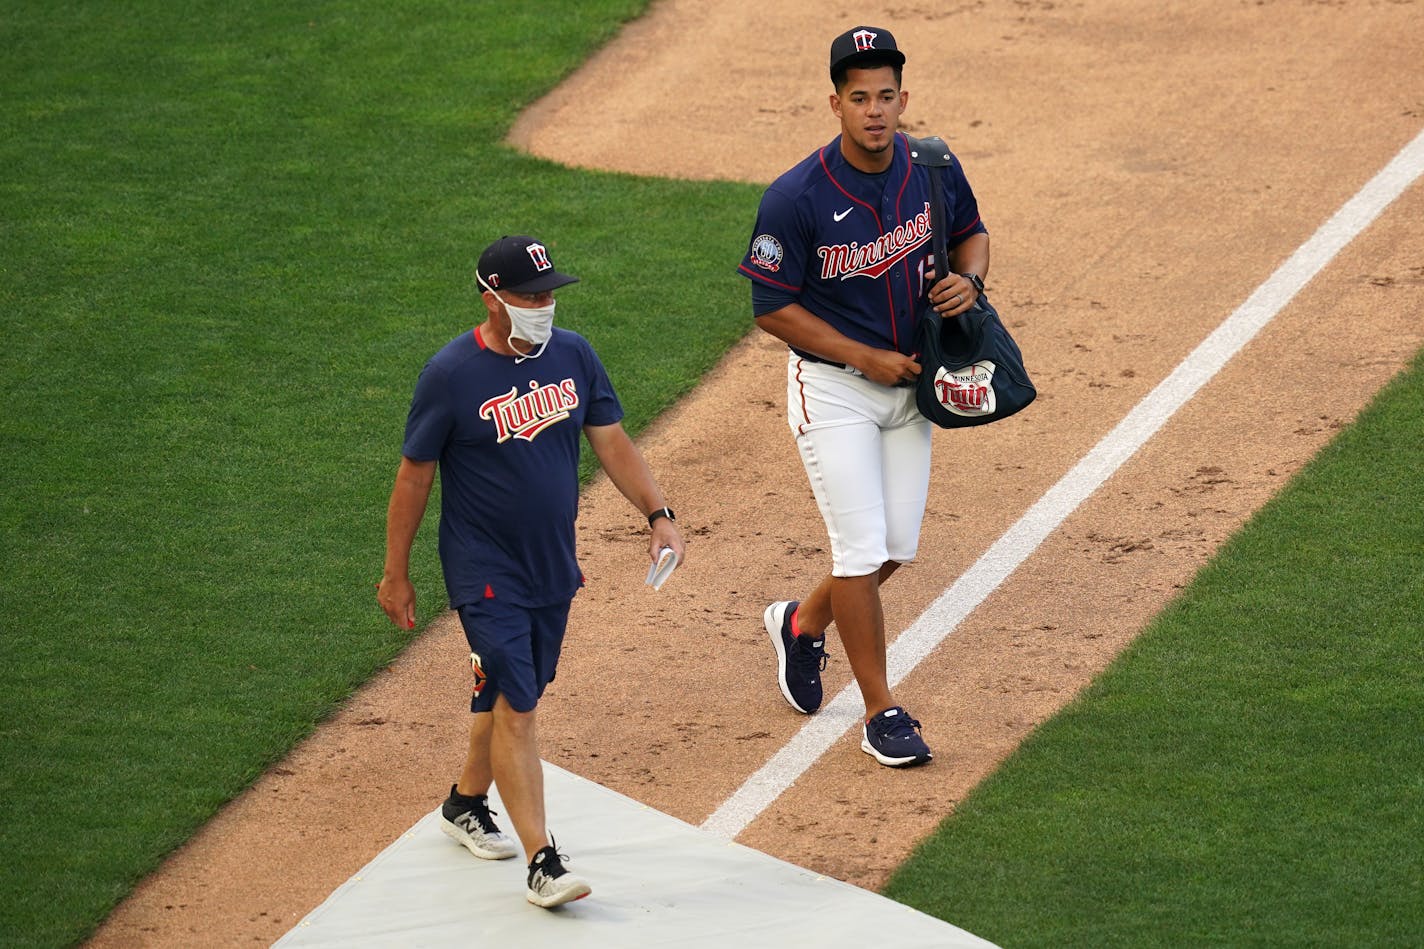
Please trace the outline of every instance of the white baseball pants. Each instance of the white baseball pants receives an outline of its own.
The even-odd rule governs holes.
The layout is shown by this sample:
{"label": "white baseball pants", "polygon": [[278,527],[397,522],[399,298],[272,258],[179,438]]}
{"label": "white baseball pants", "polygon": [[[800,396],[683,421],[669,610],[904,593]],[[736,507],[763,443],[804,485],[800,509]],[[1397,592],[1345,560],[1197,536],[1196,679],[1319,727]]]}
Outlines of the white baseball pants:
{"label": "white baseball pants", "polygon": [[869,381],[855,370],[806,360],[792,352],[788,362],[788,420],[827,530],[833,557],[832,574],[840,578],[874,574],[889,560],[905,563],[915,559],[928,490],[932,426],[916,409],[913,388],[891,388]]}

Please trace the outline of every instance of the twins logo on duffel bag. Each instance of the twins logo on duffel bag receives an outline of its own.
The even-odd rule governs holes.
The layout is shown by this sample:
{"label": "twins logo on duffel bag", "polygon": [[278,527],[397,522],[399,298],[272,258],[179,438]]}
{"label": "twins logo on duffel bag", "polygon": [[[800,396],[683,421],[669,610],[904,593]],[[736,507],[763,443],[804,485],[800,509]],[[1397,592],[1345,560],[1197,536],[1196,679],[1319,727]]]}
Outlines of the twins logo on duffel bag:
{"label": "twins logo on duffel bag", "polygon": [[961,416],[970,417],[993,415],[996,409],[995,393],[992,382],[996,366],[992,361],[982,361],[955,370],[940,366],[935,374],[934,389],[938,402],[949,411]]}
{"label": "twins logo on duffel bag", "polygon": [[1033,401],[1037,392],[1024,368],[1021,351],[986,298],[982,293],[969,312],[947,320],[931,307],[926,307],[917,326],[916,345],[924,369],[916,383],[916,405],[921,414],[940,427],[952,428],[982,425],[1012,416]]}

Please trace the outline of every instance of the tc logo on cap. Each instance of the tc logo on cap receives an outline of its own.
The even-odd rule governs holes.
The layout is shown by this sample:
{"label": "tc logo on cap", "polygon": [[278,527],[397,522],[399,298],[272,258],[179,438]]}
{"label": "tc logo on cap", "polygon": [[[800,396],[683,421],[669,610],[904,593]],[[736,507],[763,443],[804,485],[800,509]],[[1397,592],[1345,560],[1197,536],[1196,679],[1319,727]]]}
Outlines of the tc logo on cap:
{"label": "tc logo on cap", "polygon": [[863,52],[875,49],[874,42],[878,34],[872,31],[863,29],[855,32],[853,36],[857,52]]}
{"label": "tc logo on cap", "polygon": [[526,249],[535,266],[536,270],[540,272],[551,269],[552,265],[549,259],[547,251],[544,245],[536,242],[529,244]]}

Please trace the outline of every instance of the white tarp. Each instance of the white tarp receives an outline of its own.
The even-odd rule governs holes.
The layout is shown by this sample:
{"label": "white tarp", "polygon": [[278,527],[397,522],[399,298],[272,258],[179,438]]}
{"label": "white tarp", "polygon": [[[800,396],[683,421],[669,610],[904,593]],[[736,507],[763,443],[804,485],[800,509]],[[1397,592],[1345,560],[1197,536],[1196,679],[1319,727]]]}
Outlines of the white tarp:
{"label": "white tarp", "polygon": [[[570,868],[590,881],[593,895],[551,911],[535,907],[524,899],[525,864],[520,857],[502,861],[478,860],[440,831],[438,812],[429,814],[368,864],[275,944],[279,947],[458,947],[500,945],[522,949],[592,947],[715,947],[798,946],[993,947],[990,943],[946,923],[868,891],[811,872],[694,827],[545,762],[546,802],[551,827]],[[491,807],[504,811],[496,792],[491,793]],[[500,814],[503,829],[512,830],[506,815]]]}

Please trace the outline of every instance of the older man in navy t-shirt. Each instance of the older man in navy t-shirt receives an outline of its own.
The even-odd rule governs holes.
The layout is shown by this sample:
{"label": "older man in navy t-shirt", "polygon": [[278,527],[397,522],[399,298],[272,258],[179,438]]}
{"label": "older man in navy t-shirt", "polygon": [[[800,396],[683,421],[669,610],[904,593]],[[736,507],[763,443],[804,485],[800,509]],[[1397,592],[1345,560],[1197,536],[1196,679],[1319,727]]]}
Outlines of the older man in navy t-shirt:
{"label": "older man in navy t-shirt", "polygon": [[685,554],[674,518],[642,456],[621,426],[622,408],[601,362],[583,336],[553,326],[554,290],[577,280],[556,270],[545,246],[529,236],[502,237],[481,254],[477,274],[488,319],[442,348],[425,366],[416,383],[399,468],[388,511],[386,563],[377,599],[393,623],[413,629],[416,595],[408,576],[408,557],[438,468],[442,481],[439,551],[451,609],[457,609],[471,649],[473,720],[466,763],[442,808],[443,828],[473,853],[488,860],[513,857],[517,848],[495,825],[487,801],[488,788],[496,782],[529,862],[527,899],[551,907],[589,894],[589,884],[566,869],[546,830],[541,763],[535,736],[535,706],[555,674],[572,598],[583,582],[575,551],[580,436],[586,437],[611,481],[650,521],[649,557],[656,562],[664,547]]}

